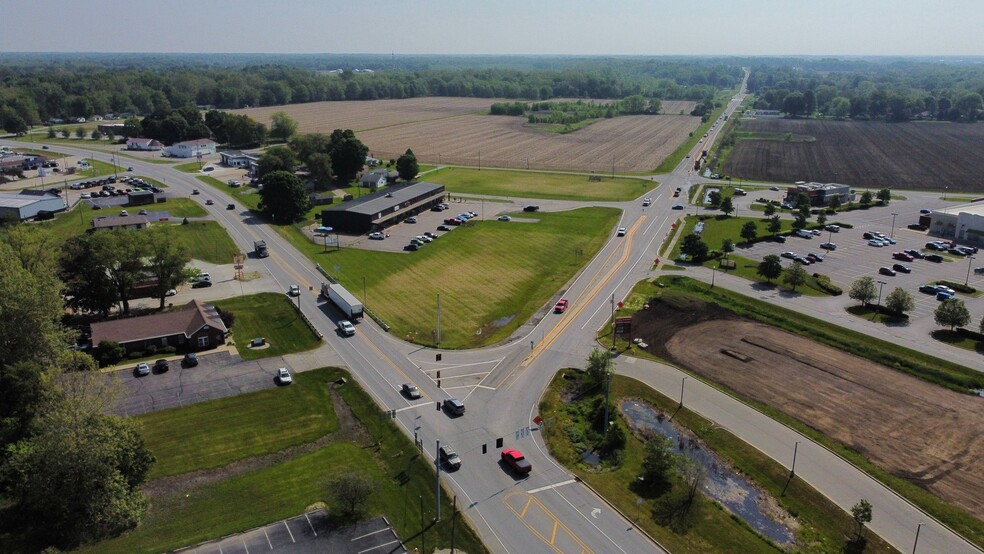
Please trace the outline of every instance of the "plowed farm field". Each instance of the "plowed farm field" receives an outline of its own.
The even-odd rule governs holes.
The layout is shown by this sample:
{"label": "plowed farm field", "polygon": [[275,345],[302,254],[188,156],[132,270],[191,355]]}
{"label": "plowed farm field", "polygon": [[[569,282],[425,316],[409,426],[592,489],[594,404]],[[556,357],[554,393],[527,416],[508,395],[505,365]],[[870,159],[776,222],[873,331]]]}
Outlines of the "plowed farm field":
{"label": "plowed farm field", "polygon": [[[686,115],[624,116],[599,121],[569,134],[550,133],[527,126],[525,118],[483,115],[495,100],[485,99],[444,97],[354,102],[326,102],[236,110],[268,125],[273,112],[283,111],[299,122],[299,132],[330,132],[337,128],[353,129],[377,158],[394,158],[410,147],[422,162],[444,164],[580,171],[612,171],[613,162],[617,172],[649,172],[677,148],[700,123],[699,118]],[[667,101],[663,103],[663,113],[690,113],[693,102]]]}
{"label": "plowed farm field", "polygon": [[695,299],[676,298],[650,300],[651,309],[635,313],[632,332],[650,345],[649,350],[735,391],[740,395],[771,406],[859,452],[881,468],[918,485],[979,518],[984,519],[984,440],[983,399],[950,391],[889,368],[763,324],[742,319],[722,308]]}
{"label": "plowed farm field", "polygon": [[837,182],[859,187],[902,189],[949,190],[984,192],[984,182],[979,178],[984,171],[984,157],[979,154],[984,148],[984,125],[935,122],[888,123],[882,122],[848,122],[772,119],[742,120],[740,131],[767,134],[772,137],[789,133],[795,136],[791,141],[747,139],[739,140],[721,172],[745,179],[784,182],[806,181]]}

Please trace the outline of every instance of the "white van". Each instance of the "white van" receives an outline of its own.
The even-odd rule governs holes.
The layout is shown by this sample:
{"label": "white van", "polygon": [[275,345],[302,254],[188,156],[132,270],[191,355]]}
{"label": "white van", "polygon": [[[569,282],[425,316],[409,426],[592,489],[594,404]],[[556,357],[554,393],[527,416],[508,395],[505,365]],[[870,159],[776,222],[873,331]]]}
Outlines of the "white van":
{"label": "white van", "polygon": [[803,229],[799,229],[795,231],[796,236],[807,239],[811,239],[813,235],[810,231]]}

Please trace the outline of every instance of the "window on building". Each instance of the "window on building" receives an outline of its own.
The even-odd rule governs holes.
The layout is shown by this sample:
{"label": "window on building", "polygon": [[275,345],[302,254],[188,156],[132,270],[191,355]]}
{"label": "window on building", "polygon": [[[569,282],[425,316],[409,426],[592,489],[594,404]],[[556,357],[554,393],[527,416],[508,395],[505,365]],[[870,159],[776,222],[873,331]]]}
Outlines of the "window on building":
{"label": "window on building", "polygon": [[202,336],[198,337],[198,347],[205,347],[209,345],[209,338],[206,334],[205,336]]}

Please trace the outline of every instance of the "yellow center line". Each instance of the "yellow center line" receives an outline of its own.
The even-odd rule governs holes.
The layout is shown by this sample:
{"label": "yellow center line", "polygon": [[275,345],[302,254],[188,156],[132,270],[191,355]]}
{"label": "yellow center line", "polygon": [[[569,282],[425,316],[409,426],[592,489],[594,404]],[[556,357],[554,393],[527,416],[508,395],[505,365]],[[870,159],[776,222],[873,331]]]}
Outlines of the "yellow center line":
{"label": "yellow center line", "polygon": [[[631,251],[631,240],[634,234],[646,220],[646,216],[641,216],[639,220],[630,228],[626,235],[621,251],[621,256],[602,278],[594,280],[594,287],[578,296],[579,301],[575,305],[547,334],[526,358],[503,379],[502,383],[509,381],[520,368],[527,368],[537,357],[548,349],[562,334],[566,329],[600,292],[601,290],[625,263],[629,259]],[[518,381],[523,372],[519,372],[512,382],[507,386],[507,390]],[[615,249],[609,257],[610,259],[618,249]],[[586,296],[584,300],[579,300]]]}
{"label": "yellow center line", "polygon": [[556,536],[559,522],[555,520],[554,522],[550,543],[551,545],[555,544]]}

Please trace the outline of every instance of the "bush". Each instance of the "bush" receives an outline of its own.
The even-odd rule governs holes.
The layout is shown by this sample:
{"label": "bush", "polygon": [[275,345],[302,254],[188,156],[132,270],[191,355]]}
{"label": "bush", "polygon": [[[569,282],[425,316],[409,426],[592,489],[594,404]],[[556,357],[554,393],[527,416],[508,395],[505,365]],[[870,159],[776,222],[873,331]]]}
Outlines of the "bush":
{"label": "bush", "polygon": [[128,359],[133,360],[145,357],[144,353],[139,351],[130,352],[127,356]]}
{"label": "bush", "polygon": [[119,343],[113,341],[101,341],[96,347],[93,354],[96,360],[103,366],[114,365],[124,358],[125,350]]}
{"label": "bush", "polygon": [[152,356],[156,354],[157,352],[157,346],[152,344],[146,347],[146,353],[148,356]]}
{"label": "bush", "polygon": [[164,346],[166,347],[162,347],[157,351],[161,354],[165,354],[169,355],[177,353],[176,352],[176,348],[173,346]]}
{"label": "bush", "polygon": [[841,295],[843,291],[841,288],[833,284],[828,276],[814,272],[813,276],[819,288],[825,292],[834,296]]}
{"label": "bush", "polygon": [[971,286],[963,285],[965,284],[949,281],[944,280],[940,280],[935,283],[937,284],[947,286],[955,290],[955,291],[967,294],[973,294],[977,292],[977,289]]}

